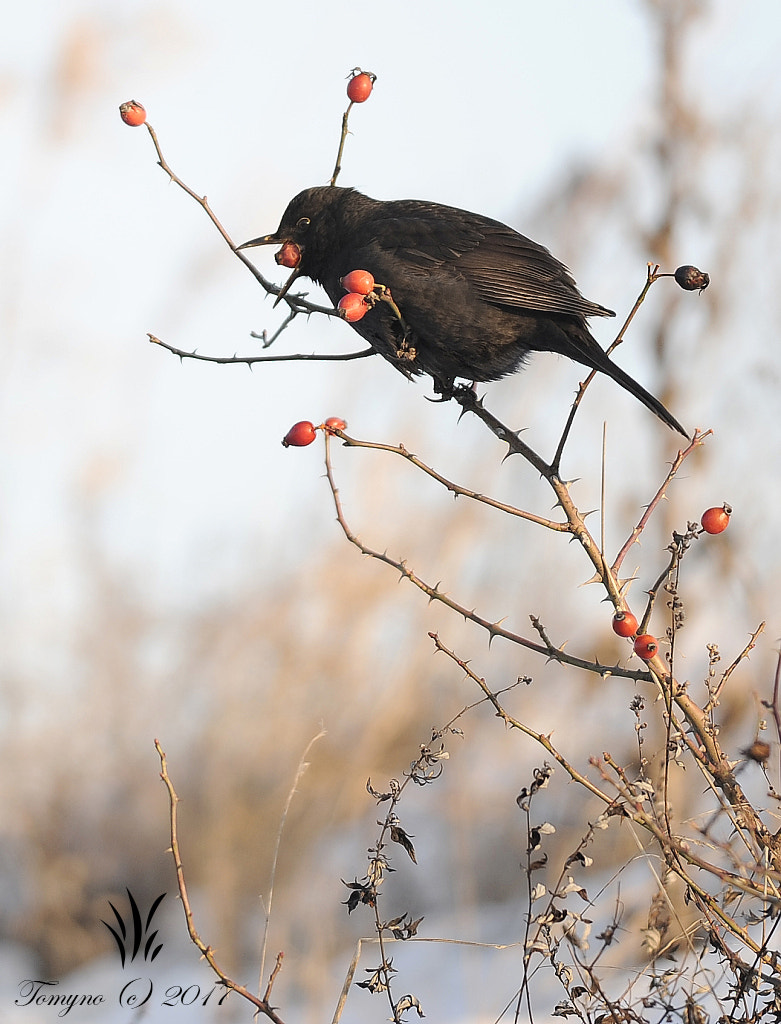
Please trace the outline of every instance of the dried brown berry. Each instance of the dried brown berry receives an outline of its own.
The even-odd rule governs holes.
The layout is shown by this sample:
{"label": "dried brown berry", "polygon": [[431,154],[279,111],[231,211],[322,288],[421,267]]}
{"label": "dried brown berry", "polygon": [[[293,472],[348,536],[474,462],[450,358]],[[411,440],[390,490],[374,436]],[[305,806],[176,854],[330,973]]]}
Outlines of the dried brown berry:
{"label": "dried brown berry", "polygon": [[691,265],[684,265],[677,268],[674,275],[676,281],[682,289],[692,291],[697,290],[701,292],[710,285],[710,279],[708,274]]}
{"label": "dried brown berry", "polygon": [[764,764],[768,759],[770,755],[771,749],[769,744],[763,741],[755,740],[750,747],[741,751],[746,757],[760,764]]}

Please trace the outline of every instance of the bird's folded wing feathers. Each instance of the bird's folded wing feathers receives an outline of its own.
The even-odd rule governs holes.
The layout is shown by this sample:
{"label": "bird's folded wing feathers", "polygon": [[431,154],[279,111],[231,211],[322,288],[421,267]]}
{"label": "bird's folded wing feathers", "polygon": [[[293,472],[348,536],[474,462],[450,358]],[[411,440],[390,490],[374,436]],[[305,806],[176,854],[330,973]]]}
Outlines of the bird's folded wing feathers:
{"label": "bird's folded wing feathers", "polygon": [[407,272],[425,275],[437,270],[447,270],[471,284],[485,301],[502,307],[581,316],[614,316],[613,312],[584,298],[579,292],[568,270],[542,246],[499,223],[482,218],[469,219],[459,210],[461,216],[452,220],[433,215],[411,215],[389,218],[376,224],[373,243],[399,259]]}

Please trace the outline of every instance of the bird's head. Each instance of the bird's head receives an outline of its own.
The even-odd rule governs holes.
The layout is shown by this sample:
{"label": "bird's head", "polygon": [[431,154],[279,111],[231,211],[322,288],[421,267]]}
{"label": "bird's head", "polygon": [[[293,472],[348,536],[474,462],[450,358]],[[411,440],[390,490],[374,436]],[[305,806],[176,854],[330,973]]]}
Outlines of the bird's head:
{"label": "bird's head", "polygon": [[280,301],[298,277],[305,276],[321,284],[329,256],[342,248],[351,218],[345,213],[355,202],[366,199],[352,189],[328,185],[309,188],[292,199],[284,213],[276,231],[251,240],[237,247],[243,249],[262,245],[277,244],[282,247],[276,255],[278,264],[293,268],[292,272],[275,301]]}

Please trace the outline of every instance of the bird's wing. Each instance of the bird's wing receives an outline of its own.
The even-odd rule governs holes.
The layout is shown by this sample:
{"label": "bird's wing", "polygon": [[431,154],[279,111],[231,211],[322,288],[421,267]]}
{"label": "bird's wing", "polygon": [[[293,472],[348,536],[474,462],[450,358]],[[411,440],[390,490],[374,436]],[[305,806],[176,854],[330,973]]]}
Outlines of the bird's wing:
{"label": "bird's wing", "polygon": [[566,267],[552,256],[546,248],[498,222],[459,210],[434,204],[401,203],[386,205],[400,208],[373,226],[376,230],[373,241],[402,262],[406,271],[424,276],[438,270],[444,270],[467,281],[485,301],[501,307],[582,316],[613,316],[613,312],[582,297]]}

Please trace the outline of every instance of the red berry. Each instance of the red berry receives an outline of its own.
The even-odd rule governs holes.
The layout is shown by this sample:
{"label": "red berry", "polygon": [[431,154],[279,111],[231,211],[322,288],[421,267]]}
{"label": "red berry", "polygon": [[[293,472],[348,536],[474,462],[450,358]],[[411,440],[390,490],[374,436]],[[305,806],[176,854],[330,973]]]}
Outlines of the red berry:
{"label": "red berry", "polygon": [[309,445],[315,440],[316,432],[314,425],[309,421],[300,421],[292,426],[282,441],[283,447],[294,446],[301,447]]}
{"label": "red berry", "polygon": [[728,527],[732,510],[730,506],[726,504],[721,507],[714,507],[710,508],[703,513],[701,521],[703,529],[706,533],[714,535],[722,532]]}
{"label": "red berry", "polygon": [[369,307],[364,300],[364,296],[357,293],[348,293],[341,298],[338,304],[338,308],[343,311],[344,317],[348,322],[355,322],[361,319],[369,309]]}
{"label": "red berry", "polygon": [[301,260],[301,249],[296,243],[290,242],[285,242],[282,247],[275,255],[276,264],[289,268],[294,268],[298,266]]}
{"label": "red berry", "polygon": [[650,634],[642,634],[637,636],[634,642],[634,651],[642,660],[649,661],[653,659],[658,652],[658,642],[654,636]]}
{"label": "red berry", "polygon": [[351,102],[356,103],[361,103],[367,100],[372,91],[375,76],[371,75],[370,73],[362,72],[358,68],[358,73],[354,74],[348,83],[347,90],[347,95]]}
{"label": "red berry", "polygon": [[146,113],[145,108],[141,104],[134,100],[130,100],[121,104],[119,108],[120,115],[124,123],[131,126],[140,126],[146,121]]}
{"label": "red berry", "polygon": [[631,637],[636,634],[638,627],[638,622],[635,616],[629,611],[618,611],[614,616],[612,622],[613,631],[618,635],[622,637]]}
{"label": "red berry", "polygon": [[361,295],[367,295],[374,289],[375,283],[373,275],[367,271],[363,270],[354,270],[341,279],[341,284],[345,291],[349,293],[357,293]]}
{"label": "red berry", "polygon": [[325,420],[325,426],[328,431],[342,431],[346,429],[347,425],[346,421],[339,417],[332,416]]}

